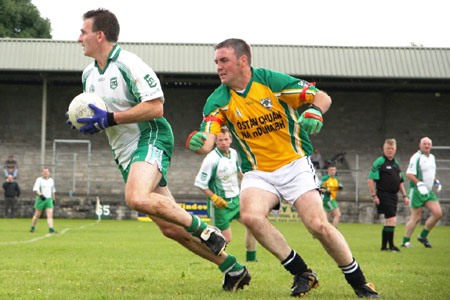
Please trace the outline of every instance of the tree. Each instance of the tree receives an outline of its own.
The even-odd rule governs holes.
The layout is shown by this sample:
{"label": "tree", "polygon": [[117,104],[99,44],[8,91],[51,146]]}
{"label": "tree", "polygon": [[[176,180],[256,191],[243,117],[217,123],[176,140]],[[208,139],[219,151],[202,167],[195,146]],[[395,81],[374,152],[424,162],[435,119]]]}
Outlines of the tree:
{"label": "tree", "polygon": [[21,38],[52,38],[51,33],[51,24],[48,18],[42,18],[36,6],[31,3],[31,0],[0,0],[0,37]]}

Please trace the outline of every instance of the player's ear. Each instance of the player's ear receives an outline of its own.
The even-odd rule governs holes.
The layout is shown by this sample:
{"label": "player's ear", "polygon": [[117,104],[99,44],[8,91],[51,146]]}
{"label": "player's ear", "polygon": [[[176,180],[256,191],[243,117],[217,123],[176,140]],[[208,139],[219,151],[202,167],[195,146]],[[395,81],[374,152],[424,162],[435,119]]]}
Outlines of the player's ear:
{"label": "player's ear", "polygon": [[241,58],[240,56],[239,60],[241,64],[244,63],[246,64],[244,65],[248,65],[248,57],[245,55],[241,55]]}
{"label": "player's ear", "polygon": [[96,31],[97,37],[98,42],[102,42],[102,41],[106,40],[106,36],[104,32],[102,31],[98,31],[97,33]]}

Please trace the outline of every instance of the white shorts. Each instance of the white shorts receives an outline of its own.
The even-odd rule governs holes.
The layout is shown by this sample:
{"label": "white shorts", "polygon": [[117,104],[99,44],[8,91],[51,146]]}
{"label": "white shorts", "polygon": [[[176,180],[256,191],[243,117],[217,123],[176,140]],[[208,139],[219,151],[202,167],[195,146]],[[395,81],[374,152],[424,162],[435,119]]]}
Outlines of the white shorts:
{"label": "white shorts", "polygon": [[293,205],[298,198],[310,190],[319,189],[319,181],[312,163],[308,156],[296,160],[272,172],[266,172],[257,170],[253,170],[245,173],[241,185],[241,191],[247,188],[259,188],[273,193],[278,196],[279,199]]}

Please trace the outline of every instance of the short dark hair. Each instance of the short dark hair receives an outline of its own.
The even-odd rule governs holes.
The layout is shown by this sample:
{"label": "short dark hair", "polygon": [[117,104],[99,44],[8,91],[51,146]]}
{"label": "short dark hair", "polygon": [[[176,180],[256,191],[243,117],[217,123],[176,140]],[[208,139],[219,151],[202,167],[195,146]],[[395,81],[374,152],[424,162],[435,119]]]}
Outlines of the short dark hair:
{"label": "short dark hair", "polygon": [[247,57],[248,64],[251,65],[251,49],[250,47],[245,41],[241,39],[232,38],[223,41],[215,46],[215,50],[217,50],[223,48],[230,48],[234,49],[237,58],[239,59],[242,55],[246,55]]}
{"label": "short dark hair", "polygon": [[92,30],[95,32],[101,31],[105,34],[107,41],[114,43],[118,41],[120,30],[120,26],[118,21],[116,17],[113,13],[108,10],[101,8],[95,10],[91,10],[87,12],[83,15],[83,20],[92,18],[93,20]]}

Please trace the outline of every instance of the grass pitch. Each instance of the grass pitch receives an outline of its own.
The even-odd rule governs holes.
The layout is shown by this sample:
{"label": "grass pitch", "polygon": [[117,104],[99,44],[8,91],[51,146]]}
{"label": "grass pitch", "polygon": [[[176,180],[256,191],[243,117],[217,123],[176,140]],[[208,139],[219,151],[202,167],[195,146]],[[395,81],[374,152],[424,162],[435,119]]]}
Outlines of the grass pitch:
{"label": "grass pitch", "polygon": [[[216,266],[190,253],[176,243],[162,236],[155,224],[150,222],[104,220],[97,224],[95,220],[55,220],[55,228],[61,233],[47,236],[46,220],[40,219],[35,234],[28,233],[31,219],[0,219],[0,299],[185,299],[292,299],[289,295],[292,280],[292,276],[286,272],[277,259],[259,245],[257,252],[258,263],[245,263],[244,230],[242,225],[232,222],[233,240],[226,250],[247,266],[253,277],[250,286],[235,293],[222,292],[221,286],[223,277]],[[340,230],[346,238],[368,281],[373,283],[383,299],[450,299],[450,227],[441,226],[434,228],[429,237],[434,248],[428,250],[414,239],[423,226],[417,226],[412,242],[417,247],[403,250],[399,253],[383,252],[379,251],[382,225],[354,224],[340,224]],[[301,223],[286,223],[278,222],[274,225],[284,234],[290,245],[300,253],[307,263],[319,276],[320,286],[304,298],[309,299],[357,299],[341,272],[316,240],[311,237]],[[401,243],[404,226],[397,226],[395,234],[397,246]]]}

